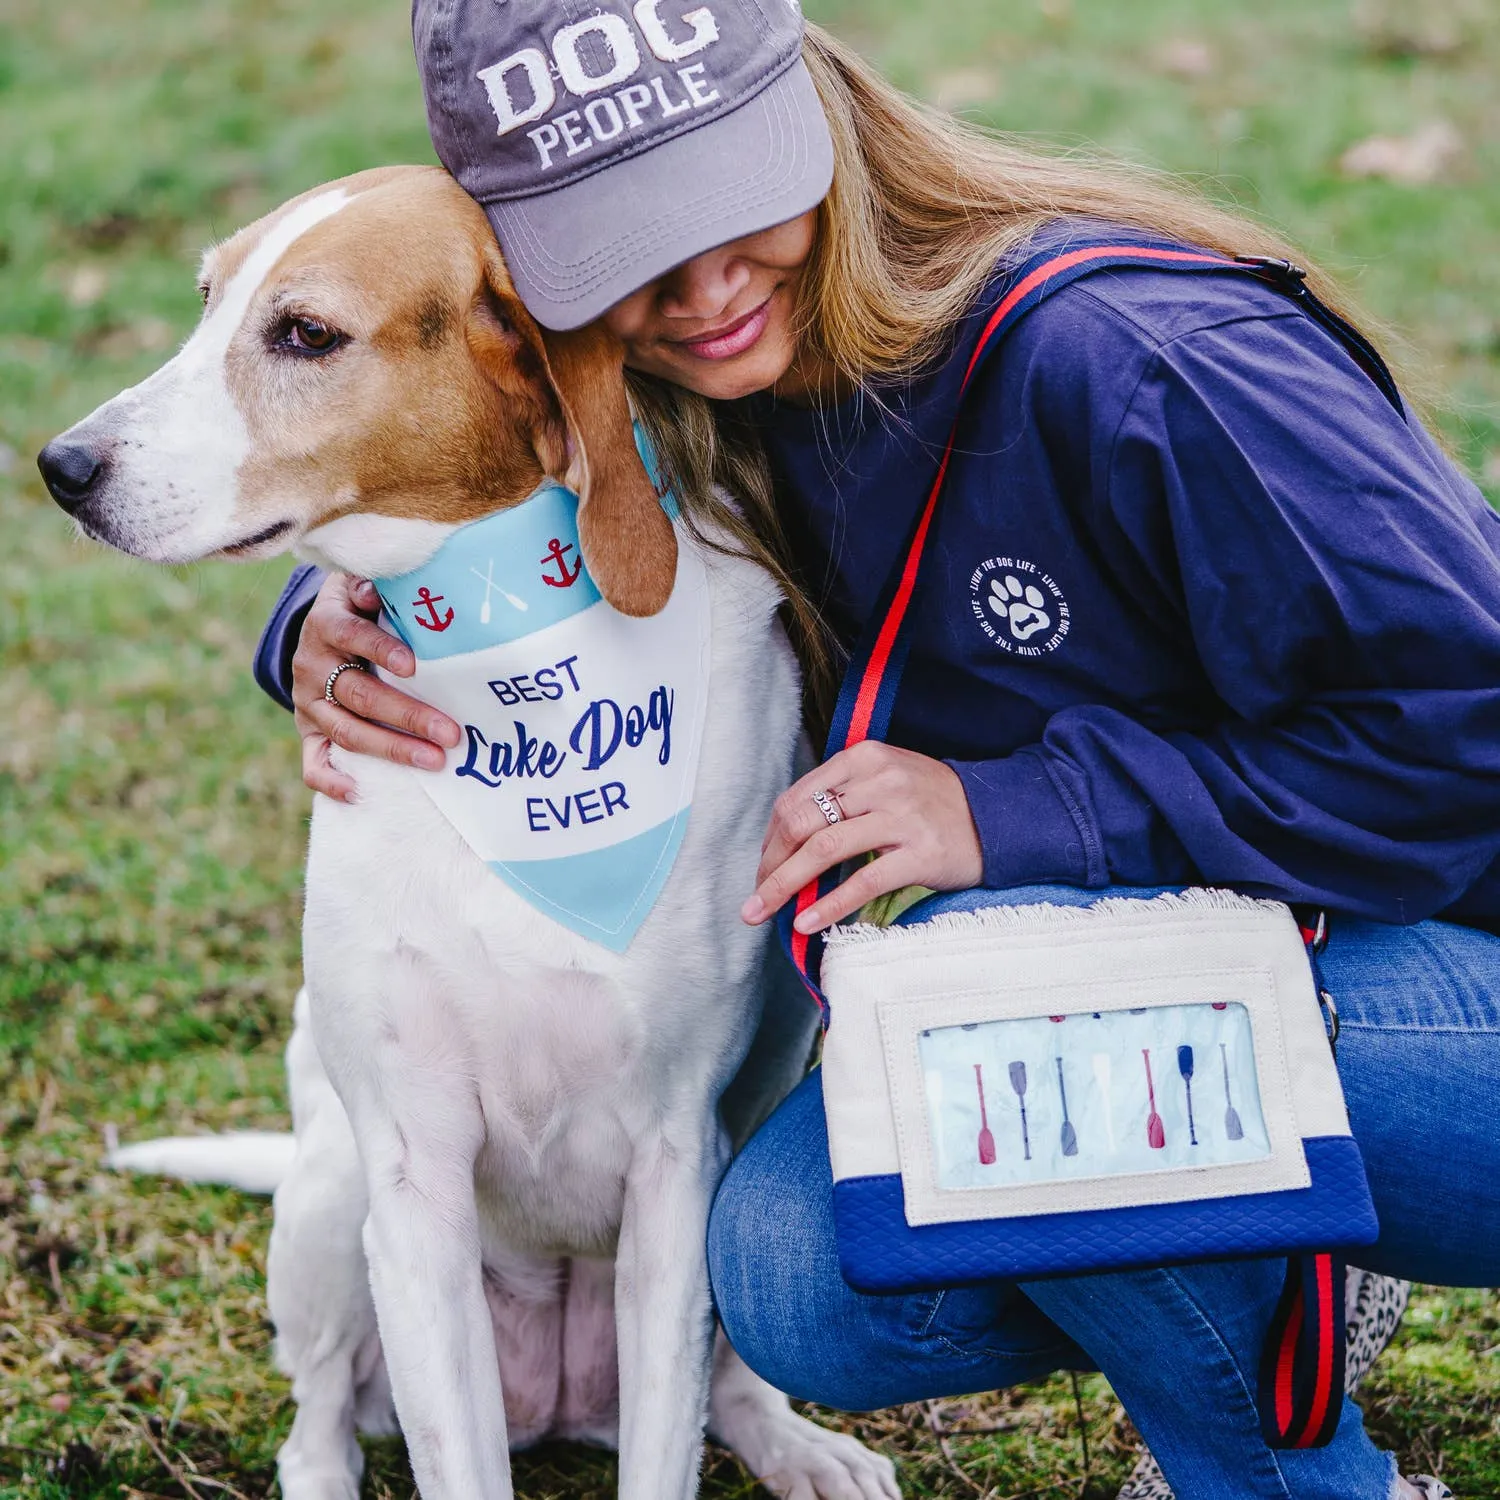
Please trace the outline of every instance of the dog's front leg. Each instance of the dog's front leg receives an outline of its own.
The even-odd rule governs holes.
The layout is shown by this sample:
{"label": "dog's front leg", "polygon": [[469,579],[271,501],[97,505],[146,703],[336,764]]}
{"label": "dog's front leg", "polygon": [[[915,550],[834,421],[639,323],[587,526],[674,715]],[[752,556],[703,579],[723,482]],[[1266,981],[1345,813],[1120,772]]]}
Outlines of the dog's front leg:
{"label": "dog's front leg", "polygon": [[309,1002],[305,991],[297,997],[295,1027],[285,1055],[298,1150],[292,1166],[276,1191],[267,1270],[267,1305],[275,1325],[278,1364],[292,1377],[297,1416],[277,1459],[283,1500],[358,1500],[363,1458],[355,1433],[361,1382],[379,1362],[378,1335],[361,1237],[368,1207],[359,1153],[345,1113],[320,1061],[309,1021]]}
{"label": "dog's front leg", "polygon": [[422,1500],[513,1500],[505,1414],[491,1319],[483,1291],[479,1225],[474,1196],[474,1161],[481,1133],[478,1104],[457,1082],[437,1096],[418,1100],[406,1119],[355,1119],[369,1186],[370,1207],[364,1237],[377,1316],[397,1412]]}
{"label": "dog's front leg", "polygon": [[628,1177],[616,1269],[616,1313],[620,1366],[620,1500],[691,1500],[697,1490],[713,1350],[714,1330],[705,1249],[709,1206],[727,1154],[712,1115],[641,1145]]}

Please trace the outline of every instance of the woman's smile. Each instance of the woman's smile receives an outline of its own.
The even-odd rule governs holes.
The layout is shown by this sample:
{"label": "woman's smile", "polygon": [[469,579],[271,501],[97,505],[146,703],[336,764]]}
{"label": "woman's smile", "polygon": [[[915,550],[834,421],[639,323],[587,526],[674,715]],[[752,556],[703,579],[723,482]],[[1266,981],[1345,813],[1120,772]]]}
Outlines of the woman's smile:
{"label": "woman's smile", "polygon": [[749,312],[715,329],[689,337],[668,340],[696,358],[713,361],[732,359],[747,352],[758,343],[769,325],[773,295]]}

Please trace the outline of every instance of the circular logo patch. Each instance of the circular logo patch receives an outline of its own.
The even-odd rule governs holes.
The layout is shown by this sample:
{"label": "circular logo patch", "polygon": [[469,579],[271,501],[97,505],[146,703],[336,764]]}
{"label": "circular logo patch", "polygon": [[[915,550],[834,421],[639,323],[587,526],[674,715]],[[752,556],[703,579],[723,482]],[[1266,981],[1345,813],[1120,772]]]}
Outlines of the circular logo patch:
{"label": "circular logo patch", "polygon": [[1069,631],[1072,616],[1060,586],[1033,563],[1025,559],[1003,556],[987,560],[976,568],[970,578],[971,608],[980,628],[997,646],[1014,655],[1038,657],[1059,648]]}

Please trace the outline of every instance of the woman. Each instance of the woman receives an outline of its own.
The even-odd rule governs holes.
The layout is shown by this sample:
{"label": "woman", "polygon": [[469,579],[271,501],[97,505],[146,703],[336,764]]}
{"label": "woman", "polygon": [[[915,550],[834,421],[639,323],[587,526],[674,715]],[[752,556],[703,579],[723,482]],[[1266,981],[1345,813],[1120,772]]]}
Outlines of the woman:
{"label": "woman", "polygon": [[[824,867],[877,853],[799,924],[822,928],[897,888],[1222,884],[1334,912],[1326,969],[1344,1017],[1340,1067],[1383,1227],[1366,1265],[1450,1285],[1500,1282],[1500,1196],[1492,1102],[1499,1072],[1500,888],[1500,521],[1432,441],[1297,303],[1295,282],[1139,269],[1084,277],[1019,324],[968,396],[891,742],[838,755],[782,797],[743,920],[761,923]],[[914,107],[816,27],[801,40],[781,4],[695,9],[618,4],[553,33],[540,3],[459,7],[451,26],[419,2],[416,29],[435,142],[448,165],[489,209],[528,307],[552,328],[600,317],[624,343],[638,405],[691,511],[716,480],[735,493],[795,593],[802,652],[818,688],[858,634],[933,477],[978,332],[1017,262],[1040,247],[1144,239],[1274,257],[1288,253],[1271,236],[1149,175],[1020,151]],[[1370,1441],[1351,1402],[1329,1447],[1274,1453],[1263,1444],[1254,1405],[1256,1362],[1282,1274],[1271,1262],[1200,1266],[883,1299],[851,1292],[836,1270],[818,1079],[813,1075],[731,1168],[715,1210],[710,1249],[720,1314],[746,1360],[791,1393],[854,1410],[1005,1385],[1069,1366],[1104,1370],[1183,1500],[1284,1496],[1332,1500],[1444,1493],[1435,1481],[1408,1482]],[[375,625],[368,584],[298,576],[261,647],[259,676],[298,715],[307,784],[337,798],[353,787],[327,763],[328,744],[436,767],[459,729],[391,688],[335,668],[354,658],[407,674],[411,656]],[[848,817],[831,830],[812,791],[834,788]],[[690,130],[665,111],[704,109]],[[645,144],[625,126],[634,99]]]}

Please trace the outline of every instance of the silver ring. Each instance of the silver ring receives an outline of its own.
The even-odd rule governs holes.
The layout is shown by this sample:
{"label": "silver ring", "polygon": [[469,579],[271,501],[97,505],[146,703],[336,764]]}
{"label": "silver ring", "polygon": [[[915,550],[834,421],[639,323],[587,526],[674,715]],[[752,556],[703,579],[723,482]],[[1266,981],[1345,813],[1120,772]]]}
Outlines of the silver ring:
{"label": "silver ring", "polygon": [[362,664],[354,661],[347,661],[338,666],[329,674],[325,686],[324,699],[331,704],[338,704],[334,691],[337,681],[344,672],[351,670],[363,670]]}
{"label": "silver ring", "polygon": [[837,802],[837,794],[821,789],[813,792],[812,797],[829,826],[838,825],[845,816]]}

